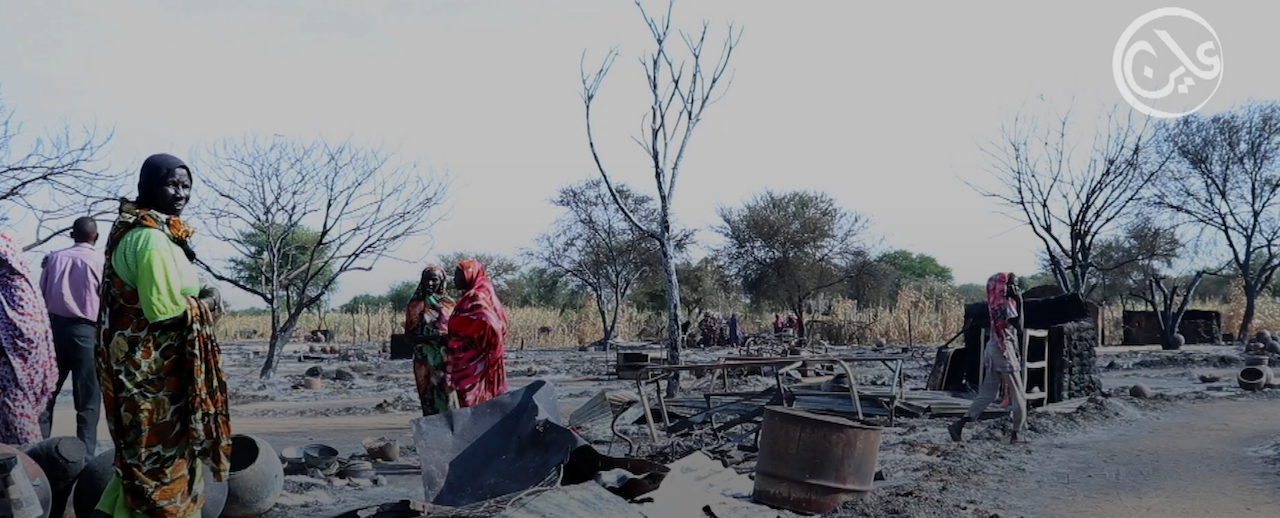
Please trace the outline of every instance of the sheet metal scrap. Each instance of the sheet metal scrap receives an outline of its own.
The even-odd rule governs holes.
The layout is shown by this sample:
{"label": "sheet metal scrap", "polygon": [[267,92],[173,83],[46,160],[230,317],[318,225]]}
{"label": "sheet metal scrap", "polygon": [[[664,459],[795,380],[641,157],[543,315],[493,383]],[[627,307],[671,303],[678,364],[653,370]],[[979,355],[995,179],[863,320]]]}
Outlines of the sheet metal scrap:
{"label": "sheet metal scrap", "polygon": [[574,449],[587,443],[579,436],[561,425],[557,398],[553,386],[542,380],[473,407],[459,409],[413,420],[413,432],[421,463],[425,500],[438,505],[463,506],[522,491],[539,484],[548,474],[566,462]]}

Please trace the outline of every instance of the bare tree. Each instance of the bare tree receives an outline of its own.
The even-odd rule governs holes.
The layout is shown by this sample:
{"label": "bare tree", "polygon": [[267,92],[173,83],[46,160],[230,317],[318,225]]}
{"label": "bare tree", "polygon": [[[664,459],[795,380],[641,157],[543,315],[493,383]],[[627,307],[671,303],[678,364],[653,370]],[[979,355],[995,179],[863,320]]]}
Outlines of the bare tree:
{"label": "bare tree", "polygon": [[1096,132],[1086,158],[1076,156],[1069,111],[1052,124],[1044,124],[1036,117],[1016,116],[1012,126],[1003,128],[1001,142],[982,147],[983,153],[989,157],[992,173],[1000,182],[1000,189],[992,191],[974,187],[981,194],[999,201],[1010,210],[1009,217],[1029,225],[1043,245],[1054,277],[1064,290],[1088,296],[1095,283],[1093,276],[1097,270],[1115,267],[1098,263],[1095,251],[1099,239],[1114,230],[1115,226],[1134,216],[1148,192],[1147,186],[1168,166],[1169,153],[1161,153],[1156,128],[1145,119],[1137,121],[1132,113],[1120,118],[1112,108]]}
{"label": "bare tree", "polygon": [[[22,124],[13,119],[14,112],[0,100],[0,201],[35,220],[36,234],[34,242],[25,245],[23,251],[30,251],[71,230],[70,220],[82,216],[99,217],[108,215],[116,208],[123,188],[123,174],[112,172],[102,162],[105,148],[113,136],[113,132],[102,133],[95,127],[85,127],[78,134],[65,124],[59,131],[24,139]],[[9,209],[0,214],[0,220],[10,220]]]}
{"label": "bare tree", "polygon": [[[616,206],[602,180],[598,178],[563,187],[552,203],[565,210],[553,229],[537,238],[536,247],[526,253],[534,260],[552,270],[568,275],[580,287],[593,294],[603,333],[601,343],[607,344],[615,336],[617,320],[622,306],[641,275],[661,268],[660,252],[655,241],[636,230]],[[647,225],[652,225],[658,220],[657,209],[652,198],[635,192],[619,183],[614,188],[619,198],[629,211]],[[684,243],[677,243],[678,248],[683,248]]]}
{"label": "bare tree", "polygon": [[[217,278],[259,298],[271,309],[272,327],[268,355],[260,373],[263,378],[273,377],[283,348],[287,344],[302,314],[321,302],[342,275],[355,271],[367,271],[411,238],[425,235],[434,226],[434,211],[446,198],[446,186],[432,177],[423,178],[414,165],[391,165],[391,154],[375,148],[362,148],[350,143],[300,142],[279,137],[264,139],[250,136],[240,140],[230,139],[208,148],[208,159],[197,166],[198,176],[212,193],[203,204],[210,219],[211,236],[232,246],[240,257],[254,259],[244,264],[257,265],[256,283],[244,282],[244,275],[234,275],[234,257],[225,273],[201,261],[201,266]],[[286,299],[292,294],[302,295],[294,304]],[[308,239],[296,237],[306,231]]]}
{"label": "bare tree", "polygon": [[[619,197],[599,154],[592,128],[592,109],[602,83],[618,55],[616,48],[610,50],[595,74],[586,74],[584,52],[581,74],[588,144],[595,164],[614,201],[632,226],[658,243],[661,251],[663,269],[667,282],[668,310],[667,329],[669,363],[679,365],[681,343],[679,286],[676,267],[677,256],[671,209],[681,168],[695,130],[707,108],[720,99],[733,80],[724,76],[743,32],[729,24],[720,57],[710,66],[703,60],[710,24],[704,21],[699,35],[679,32],[689,56],[682,58],[673,57],[668,45],[672,36],[671,19],[675,1],[670,0],[666,15],[660,19],[651,17],[638,0],[636,4],[653,37],[656,48],[640,60],[644,68],[651,101],[643,120],[645,130],[642,136],[633,138],[643,151],[653,171],[658,199],[659,217],[655,224],[646,225],[631,213]],[[673,396],[679,392],[678,372],[668,384],[667,393]]]}
{"label": "bare tree", "polygon": [[1280,172],[1277,167],[1280,156],[1280,103],[1263,101],[1209,117],[1194,114],[1181,118],[1170,126],[1167,141],[1176,156],[1174,173],[1162,182],[1157,204],[1202,231],[1204,235],[1223,241],[1230,254],[1227,266],[1243,279],[1246,302],[1244,314],[1238,329],[1237,339],[1246,341],[1255,314],[1257,296],[1271,284],[1274,274],[1280,267]]}

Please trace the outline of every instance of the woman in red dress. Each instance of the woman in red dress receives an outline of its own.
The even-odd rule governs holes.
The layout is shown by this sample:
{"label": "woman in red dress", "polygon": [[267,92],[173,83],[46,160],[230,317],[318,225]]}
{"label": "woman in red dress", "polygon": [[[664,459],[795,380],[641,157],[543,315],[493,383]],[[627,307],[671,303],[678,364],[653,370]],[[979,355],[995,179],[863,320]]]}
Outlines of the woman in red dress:
{"label": "woman in red dress", "polygon": [[471,258],[460,262],[455,270],[454,285],[462,294],[457,302],[448,324],[449,340],[446,349],[447,374],[446,383],[456,394],[460,408],[474,406],[507,392],[507,385],[504,361],[504,345],[508,321],[507,313],[498,298],[492,282],[481,263]]}

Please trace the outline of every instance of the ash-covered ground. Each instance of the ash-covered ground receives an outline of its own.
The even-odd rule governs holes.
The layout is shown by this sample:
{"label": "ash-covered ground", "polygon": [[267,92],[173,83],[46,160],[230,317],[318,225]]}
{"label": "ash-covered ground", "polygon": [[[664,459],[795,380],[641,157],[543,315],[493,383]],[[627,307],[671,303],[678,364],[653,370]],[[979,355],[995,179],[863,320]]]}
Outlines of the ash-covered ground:
{"label": "ash-covered ground", "polygon": [[[965,443],[951,443],[946,432],[947,419],[904,419],[884,429],[879,461],[884,480],[866,497],[848,504],[832,516],[986,517],[1000,516],[1112,516],[1138,516],[1168,508],[1171,516],[1198,516],[1196,509],[1241,509],[1237,516],[1274,516],[1250,513],[1251,506],[1268,506],[1280,471],[1280,418],[1275,418],[1280,389],[1246,394],[1236,387],[1235,375],[1243,365],[1243,348],[1230,346],[1191,346],[1169,353],[1153,347],[1103,347],[1097,351],[1106,394],[1092,398],[1066,413],[1032,412],[1030,419],[1030,445],[1008,445],[1001,440],[1007,419],[984,421],[968,428]],[[362,438],[383,437],[399,440],[405,466],[417,465],[409,421],[420,415],[409,360],[391,361],[371,344],[360,354],[320,361],[299,361],[308,344],[289,345],[274,379],[259,379],[265,344],[258,342],[224,343],[225,362],[230,380],[234,432],[262,436],[278,450],[320,442],[337,448],[342,456],[364,454]],[[512,389],[539,379],[553,382],[565,417],[603,389],[634,388],[634,383],[611,376],[614,352],[580,351],[575,347],[509,351],[507,365]],[[367,505],[422,497],[421,478],[415,473],[386,476],[386,486],[335,486],[303,477],[290,477],[279,503],[267,517],[327,517]],[[618,428],[637,443],[637,454],[666,462],[700,449],[724,452],[714,437],[703,434],[653,445],[643,425],[623,424]],[[887,352],[909,356],[904,376],[907,389],[923,389],[935,347],[888,348]],[[602,453],[625,455],[629,446],[598,427],[582,431]],[[1206,489],[1191,503],[1187,487],[1215,488],[1203,478],[1207,464],[1226,485],[1235,475],[1251,481],[1223,488],[1219,497]],[[773,377],[732,377],[730,390],[759,390],[773,385]],[[69,390],[64,393],[55,433],[73,428]],[[686,350],[686,362],[708,362],[733,350]],[[859,376],[865,384],[888,384],[888,372],[860,371]],[[303,386],[306,371],[319,368],[323,382],[317,390]],[[1153,396],[1139,399],[1128,394],[1135,383],[1148,386]],[[687,389],[706,390],[711,378],[685,379]],[[753,459],[734,465],[739,472],[751,472]],[[1181,443],[1192,432],[1210,442]],[[1144,456],[1139,453],[1162,445],[1166,448]],[[1173,472],[1173,467],[1192,470],[1183,476]],[[1117,475],[1107,475],[1109,466],[1118,466]],[[1254,495],[1249,483],[1260,484]]]}

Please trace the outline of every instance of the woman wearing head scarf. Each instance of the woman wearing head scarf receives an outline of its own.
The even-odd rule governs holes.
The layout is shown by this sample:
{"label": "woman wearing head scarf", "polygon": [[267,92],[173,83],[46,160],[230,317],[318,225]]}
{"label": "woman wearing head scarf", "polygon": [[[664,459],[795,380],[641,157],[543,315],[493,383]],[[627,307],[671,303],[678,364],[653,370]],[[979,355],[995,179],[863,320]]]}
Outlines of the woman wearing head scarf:
{"label": "woman wearing head scarf", "polygon": [[424,416],[434,415],[457,407],[457,397],[444,385],[445,371],[445,359],[444,350],[448,340],[448,322],[456,302],[446,294],[446,272],[441,266],[430,265],[422,273],[419,284],[406,309],[405,334],[419,338],[415,348],[414,363],[415,379]]}
{"label": "woman wearing head scarf", "polygon": [[730,317],[727,324],[729,345],[736,347],[740,347],[744,342],[744,338],[737,315],[734,312]]}
{"label": "woman wearing head scarf", "polygon": [[201,286],[190,241],[194,230],[179,217],[189,198],[192,185],[191,171],[181,160],[165,153],[149,157],[142,165],[136,202],[122,201],[120,213],[107,241],[101,300],[101,336],[97,358],[107,424],[115,446],[115,472],[98,505],[95,515],[117,518],[199,518],[205,495],[200,463],[206,460],[215,479],[224,481],[229,471],[230,430],[225,377],[220,366],[220,350],[211,329],[222,299],[215,288]]}
{"label": "woman wearing head scarf", "polygon": [[507,315],[482,264],[473,258],[459,262],[454,274],[455,287],[462,293],[453,311],[448,324],[449,340],[446,349],[446,385],[456,393],[460,407],[474,406],[507,392],[507,385],[504,361],[504,344],[508,320]]}
{"label": "woman wearing head scarf", "polygon": [[58,373],[53,348],[50,322],[43,297],[21,258],[21,250],[9,236],[0,234],[0,317],[0,421],[0,444],[25,445],[43,440],[38,418],[55,391]]}
{"label": "woman wearing head scarf", "polygon": [[962,441],[962,431],[967,423],[976,420],[1002,392],[1009,403],[1013,428],[1010,442],[1026,442],[1020,435],[1024,432],[1026,416],[1025,387],[1021,378],[1021,363],[1018,356],[1019,337],[1022,333],[1022,299],[1017,287],[1016,277],[1011,273],[998,273],[989,278],[987,285],[987,297],[990,320],[990,334],[983,352],[982,368],[984,372],[983,380],[978,395],[965,415],[948,427],[953,441]]}

